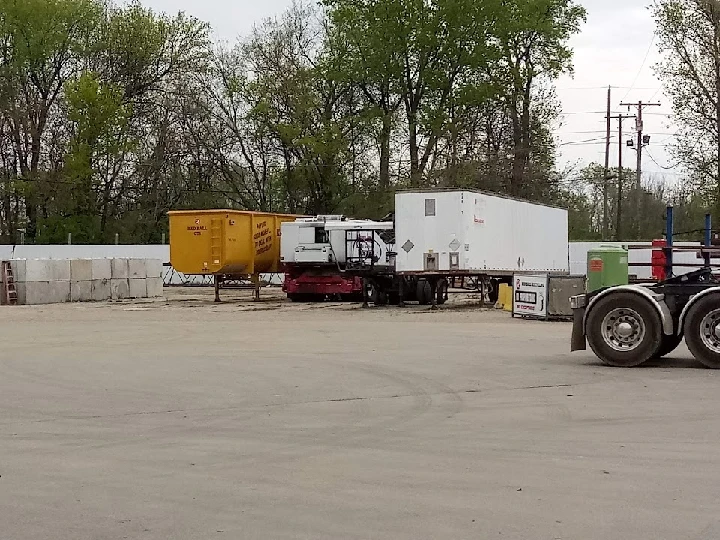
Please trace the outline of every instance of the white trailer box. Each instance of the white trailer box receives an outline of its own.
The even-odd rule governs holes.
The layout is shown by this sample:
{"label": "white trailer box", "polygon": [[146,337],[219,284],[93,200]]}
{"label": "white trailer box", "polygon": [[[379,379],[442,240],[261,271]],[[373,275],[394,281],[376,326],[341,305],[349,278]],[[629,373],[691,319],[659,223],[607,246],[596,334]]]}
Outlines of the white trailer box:
{"label": "white trailer box", "polygon": [[400,274],[434,273],[503,276],[515,273],[569,273],[568,246],[568,215],[566,210],[495,195],[471,191],[398,192],[395,197],[396,271]]}
{"label": "white trailer box", "polygon": [[[376,258],[375,264],[386,266],[390,265],[389,255],[394,246],[386,244],[382,239],[366,234],[372,231],[377,232],[392,230],[393,226],[392,222],[378,222],[367,220],[355,220],[347,219],[342,216],[319,216],[315,218],[299,218],[293,222],[282,222],[281,227],[281,261],[287,265],[297,264],[316,265],[339,265],[345,267],[348,262],[348,257],[358,260],[365,254],[373,251]],[[347,253],[349,247],[351,253]]]}

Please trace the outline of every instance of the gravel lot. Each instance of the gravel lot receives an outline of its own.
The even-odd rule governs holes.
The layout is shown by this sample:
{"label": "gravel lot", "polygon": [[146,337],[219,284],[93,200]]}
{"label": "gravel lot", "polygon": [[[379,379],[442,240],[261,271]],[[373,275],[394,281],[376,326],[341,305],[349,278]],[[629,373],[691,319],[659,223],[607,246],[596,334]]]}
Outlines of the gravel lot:
{"label": "gravel lot", "polygon": [[248,292],[225,292],[226,303],[213,305],[211,290],[170,290],[166,302],[0,307],[0,538],[9,540],[194,539],[578,539],[719,539],[717,502],[720,497],[720,374],[698,367],[683,346],[671,359],[629,371],[600,366],[590,354],[568,354],[570,324],[513,320],[506,314],[457,304],[435,313],[419,307],[362,310],[349,304],[293,305],[265,292],[263,302],[251,303]]}

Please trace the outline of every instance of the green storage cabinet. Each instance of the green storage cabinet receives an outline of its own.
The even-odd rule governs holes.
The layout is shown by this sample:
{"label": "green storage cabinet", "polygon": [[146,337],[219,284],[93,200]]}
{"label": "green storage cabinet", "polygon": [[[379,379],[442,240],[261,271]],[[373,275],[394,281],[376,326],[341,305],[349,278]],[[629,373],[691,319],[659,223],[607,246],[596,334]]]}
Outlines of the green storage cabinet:
{"label": "green storage cabinet", "polygon": [[587,266],[587,291],[592,292],[600,288],[628,284],[629,271],[628,270],[628,250],[619,246],[602,246],[588,251]]}

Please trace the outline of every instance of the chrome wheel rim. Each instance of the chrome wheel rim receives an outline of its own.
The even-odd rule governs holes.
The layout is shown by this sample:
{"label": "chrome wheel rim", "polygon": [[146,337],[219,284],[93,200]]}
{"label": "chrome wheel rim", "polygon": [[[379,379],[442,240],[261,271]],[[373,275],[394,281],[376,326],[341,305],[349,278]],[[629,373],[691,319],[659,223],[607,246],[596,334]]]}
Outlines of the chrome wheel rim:
{"label": "chrome wheel rim", "polygon": [[716,309],[704,316],[700,324],[700,336],[704,345],[710,350],[715,353],[720,354],[720,309]]}
{"label": "chrome wheel rim", "polygon": [[[629,352],[634,350],[640,346],[646,334],[646,327],[643,319],[635,310],[628,308],[618,308],[611,311],[604,317],[602,325],[602,336],[605,343],[614,350],[620,352]],[[718,314],[720,319],[720,311]]]}

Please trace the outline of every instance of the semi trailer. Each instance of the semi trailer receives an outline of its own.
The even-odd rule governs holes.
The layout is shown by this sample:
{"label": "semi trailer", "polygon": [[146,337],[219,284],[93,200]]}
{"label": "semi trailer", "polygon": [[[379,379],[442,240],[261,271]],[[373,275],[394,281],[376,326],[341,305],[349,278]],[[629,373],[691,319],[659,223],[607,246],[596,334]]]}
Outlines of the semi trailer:
{"label": "semi trailer", "polygon": [[402,299],[406,296],[405,286],[413,279],[432,302],[446,294],[448,278],[472,278],[480,283],[492,302],[496,301],[499,284],[510,284],[514,275],[521,274],[567,275],[569,271],[568,244],[568,212],[563,209],[479,191],[459,190],[425,190],[398,192],[395,197],[395,232],[397,249],[393,281],[379,280],[378,287],[399,287],[398,295]]}

